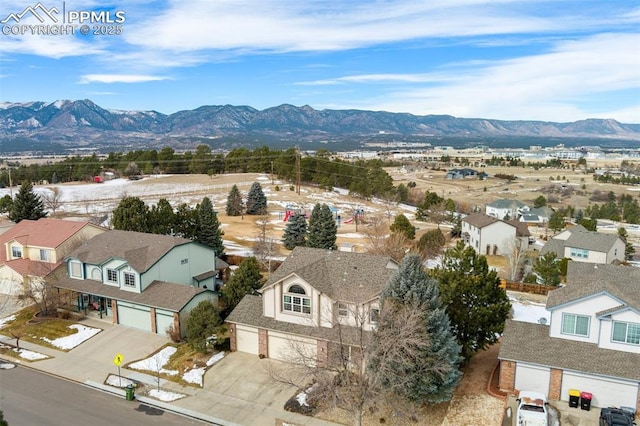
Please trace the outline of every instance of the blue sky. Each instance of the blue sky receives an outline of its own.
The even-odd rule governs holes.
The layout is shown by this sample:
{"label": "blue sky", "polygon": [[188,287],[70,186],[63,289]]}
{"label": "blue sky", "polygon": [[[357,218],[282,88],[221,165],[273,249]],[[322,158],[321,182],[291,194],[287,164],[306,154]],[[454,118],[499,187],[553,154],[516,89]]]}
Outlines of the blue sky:
{"label": "blue sky", "polygon": [[[47,35],[6,35],[14,29],[5,27],[0,35],[0,102],[48,101],[89,98],[104,108],[126,110],[154,110],[165,113],[217,104],[247,105],[262,109],[282,104],[309,105],[317,109],[358,109],[518,120],[572,121],[589,118],[610,118],[629,123],[640,123],[640,3],[632,0],[425,0],[366,0],[302,1],[273,0],[75,1],[64,1],[65,11],[124,11],[126,19],[120,35]],[[38,2],[3,0],[0,6],[0,21]],[[12,20],[0,25],[18,26],[40,23],[27,13],[19,22]],[[43,7],[63,9],[63,1],[41,1]]]}

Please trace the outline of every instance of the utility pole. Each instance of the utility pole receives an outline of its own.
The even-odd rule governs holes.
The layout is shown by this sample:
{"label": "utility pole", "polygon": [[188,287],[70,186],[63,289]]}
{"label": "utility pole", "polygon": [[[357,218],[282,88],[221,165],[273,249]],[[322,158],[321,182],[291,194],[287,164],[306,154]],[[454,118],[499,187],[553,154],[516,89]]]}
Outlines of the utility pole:
{"label": "utility pole", "polygon": [[299,146],[296,146],[296,192],[299,196],[300,195],[301,173],[301,161],[300,157],[301,157]]}
{"label": "utility pole", "polygon": [[273,161],[271,161],[271,183],[273,186],[274,182],[274,178],[273,165]]}

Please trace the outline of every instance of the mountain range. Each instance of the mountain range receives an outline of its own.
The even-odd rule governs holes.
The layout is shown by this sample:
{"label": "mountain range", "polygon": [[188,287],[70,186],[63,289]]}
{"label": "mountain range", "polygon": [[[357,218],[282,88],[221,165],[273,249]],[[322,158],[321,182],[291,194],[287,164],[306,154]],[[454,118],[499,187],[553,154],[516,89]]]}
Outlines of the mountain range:
{"label": "mountain range", "polygon": [[640,124],[624,124],[611,119],[589,119],[566,123],[539,121],[510,121],[476,118],[459,118],[447,115],[420,115],[362,110],[317,110],[309,106],[298,107],[286,104],[261,110],[246,106],[216,105],[181,111],[168,115],[153,111],[122,111],[105,109],[88,100],[63,100],[54,102],[0,103],[0,152],[23,152],[27,151],[66,152],[82,149],[104,152],[118,150],[147,149],[170,146],[176,149],[191,149],[201,143],[206,143],[213,148],[227,149],[239,146],[253,147],[261,145],[290,146],[298,144],[311,149],[322,147],[332,150],[355,149],[368,143],[427,142],[436,145],[501,144],[509,146],[509,141],[519,141],[530,144],[563,143],[578,145],[587,143],[605,146],[640,147]]}

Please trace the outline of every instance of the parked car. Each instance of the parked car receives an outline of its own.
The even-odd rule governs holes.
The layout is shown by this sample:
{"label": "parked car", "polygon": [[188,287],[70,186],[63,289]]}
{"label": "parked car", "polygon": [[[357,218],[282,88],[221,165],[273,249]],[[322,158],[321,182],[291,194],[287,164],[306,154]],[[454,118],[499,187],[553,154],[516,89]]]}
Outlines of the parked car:
{"label": "parked car", "polygon": [[602,408],[599,419],[599,426],[626,426],[637,425],[634,421],[634,414],[629,412],[629,411],[617,408]]}
{"label": "parked car", "polygon": [[547,408],[548,404],[545,395],[539,392],[523,391],[519,393],[517,413],[517,426],[548,426],[549,422],[548,417],[548,412]]}

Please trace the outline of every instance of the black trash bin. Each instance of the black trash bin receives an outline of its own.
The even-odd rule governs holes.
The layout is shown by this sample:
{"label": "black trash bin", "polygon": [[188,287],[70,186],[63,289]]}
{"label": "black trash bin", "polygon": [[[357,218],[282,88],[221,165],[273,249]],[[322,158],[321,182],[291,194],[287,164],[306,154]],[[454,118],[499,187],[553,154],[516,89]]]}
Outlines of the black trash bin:
{"label": "black trash bin", "polygon": [[581,409],[584,410],[589,411],[591,406],[592,394],[588,392],[581,392]]}
{"label": "black trash bin", "polygon": [[580,406],[580,398],[581,394],[579,390],[573,389],[569,389],[569,407],[576,408]]}
{"label": "black trash bin", "polygon": [[133,401],[134,399],[134,387],[133,385],[129,385],[125,387],[125,392],[126,400],[129,401]]}

